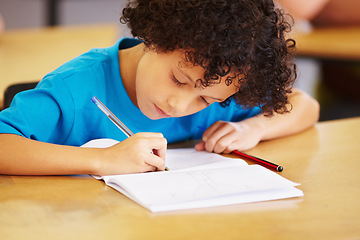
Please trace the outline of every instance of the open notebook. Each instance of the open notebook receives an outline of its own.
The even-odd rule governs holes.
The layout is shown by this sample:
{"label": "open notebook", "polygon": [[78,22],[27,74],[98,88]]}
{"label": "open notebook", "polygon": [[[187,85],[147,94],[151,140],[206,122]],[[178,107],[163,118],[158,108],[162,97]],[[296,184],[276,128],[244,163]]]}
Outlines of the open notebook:
{"label": "open notebook", "polygon": [[[264,201],[303,196],[303,192],[294,186],[300,185],[286,179],[278,174],[259,165],[249,165],[243,160],[236,158],[228,158],[218,154],[205,152],[198,152],[193,149],[187,148],[182,149],[168,149],[166,155],[166,164],[170,171],[163,171],[144,173],[104,176],[100,177],[94,176],[95,178],[104,180],[105,184],[113,188],[144,207],[153,212],[158,212],[217,206]],[[110,146],[118,142],[110,139],[98,139],[87,143],[82,147],[97,147],[102,148]]]}

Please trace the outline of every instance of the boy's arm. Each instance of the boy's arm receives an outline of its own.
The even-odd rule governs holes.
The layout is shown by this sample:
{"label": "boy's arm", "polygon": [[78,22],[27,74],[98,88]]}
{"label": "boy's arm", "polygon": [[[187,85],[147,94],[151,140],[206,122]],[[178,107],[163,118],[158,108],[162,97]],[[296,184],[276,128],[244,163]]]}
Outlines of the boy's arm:
{"label": "boy's arm", "polygon": [[217,122],[211,126],[204,132],[203,141],[194,147],[198,150],[205,150],[210,152],[227,153],[237,150],[244,151],[256,146],[261,141],[273,139],[297,133],[306,129],[314,125],[319,120],[319,103],[307,94],[299,90],[294,89],[293,92],[289,96],[289,101],[292,106],[290,113],[280,114],[275,114],[271,117],[266,117],[261,114],[254,117],[243,120],[243,121],[234,123],[230,122]]}
{"label": "boy's arm", "polygon": [[287,10],[293,17],[305,20],[311,20],[321,12],[324,7],[331,0],[301,0],[303,1],[295,0],[275,0],[274,3],[279,4]]}
{"label": "boy's arm", "polygon": [[304,92],[299,90],[294,89],[293,92],[289,96],[289,101],[292,107],[288,107],[291,109],[290,113],[280,114],[275,113],[273,117],[266,117],[262,115],[255,116],[253,119],[249,120],[250,121],[261,130],[262,134],[261,140],[268,140],[285,136],[297,133],[306,129],[312,126],[319,120],[320,106],[318,102],[313,98]]}
{"label": "boy's arm", "polygon": [[335,0],[301,0],[303,1],[295,0],[277,0],[276,3],[278,3],[288,11],[293,17],[309,21],[316,25],[352,25],[360,23],[360,15],[358,14],[358,10],[360,6],[360,0],[341,0],[343,1]]}
{"label": "boy's arm", "polygon": [[[165,168],[164,159],[165,159],[166,141],[160,133],[139,133],[120,143],[108,148],[103,149],[93,148],[86,148],[67,146],[46,143],[33,140],[20,136],[12,134],[0,134],[0,174],[21,175],[57,175],[80,174],[109,175],[116,174],[140,172],[153,171],[157,169],[162,170]],[[152,149],[157,155],[151,154]]]}

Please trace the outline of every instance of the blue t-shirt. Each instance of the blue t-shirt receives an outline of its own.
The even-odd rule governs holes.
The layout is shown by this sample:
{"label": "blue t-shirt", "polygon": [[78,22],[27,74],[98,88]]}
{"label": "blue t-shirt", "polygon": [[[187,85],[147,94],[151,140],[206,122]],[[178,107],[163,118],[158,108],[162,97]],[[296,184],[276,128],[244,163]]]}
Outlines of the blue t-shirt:
{"label": "blue t-shirt", "polygon": [[79,146],[93,139],[102,138],[109,138],[121,141],[127,137],[91,102],[91,97],[96,96],[131,130],[135,133],[140,132],[162,132],[169,143],[201,138],[203,132],[198,126],[206,128],[218,120],[229,121],[239,121],[259,114],[262,110],[255,108],[246,110],[232,102],[230,106],[223,108],[217,102],[197,113],[188,116],[177,118],[168,118],[156,120],[152,120],[147,117],[133,104],[125,90],[120,74],[118,50],[127,48],[137,45],[141,41],[134,39],[125,38],[120,40],[113,46],[108,48],[94,49],[73,59],[45,76],[35,89],[22,92],[16,95],[10,107],[0,112],[0,133],[7,133],[20,135],[35,140],[64,145]]}

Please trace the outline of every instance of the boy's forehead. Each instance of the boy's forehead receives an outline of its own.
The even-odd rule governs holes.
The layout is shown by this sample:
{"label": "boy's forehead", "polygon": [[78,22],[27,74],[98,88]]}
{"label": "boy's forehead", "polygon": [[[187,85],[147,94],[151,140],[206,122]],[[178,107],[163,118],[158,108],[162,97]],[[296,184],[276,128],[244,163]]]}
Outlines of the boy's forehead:
{"label": "boy's forehead", "polygon": [[[184,69],[189,72],[193,74],[199,76],[195,79],[200,79],[204,80],[204,76],[206,69],[197,64],[196,64],[188,59],[187,56],[188,52],[191,52],[191,50],[175,49],[177,50],[174,50],[173,54],[178,57],[178,61],[177,64],[180,69]],[[220,77],[219,75],[219,80],[223,81],[223,79],[231,79],[231,83],[239,82],[237,80],[241,79],[245,76],[239,70],[231,69],[227,75]],[[228,67],[219,66],[218,68],[223,70],[224,71],[229,71]],[[217,82],[216,79],[215,82]]]}
{"label": "boy's forehead", "polygon": [[238,90],[238,88],[234,81],[230,84],[227,83],[227,79],[229,75],[223,76],[225,77],[220,77],[211,84],[207,86],[205,86],[202,84],[204,80],[204,69],[199,66],[194,66],[192,65],[188,67],[179,67],[178,70],[184,77],[188,78],[190,82],[192,82],[193,86],[208,96],[213,98],[219,101],[225,101],[229,97],[236,93]]}
{"label": "boy's forehead", "polygon": [[215,83],[207,87],[203,88],[202,89],[201,91],[206,95],[216,100],[217,101],[222,102],[224,101],[233,95],[238,91],[238,89],[235,84],[232,84],[228,85],[225,83],[225,79],[222,78],[219,83]]}
{"label": "boy's forehead", "polygon": [[[197,65],[195,65],[192,63],[185,63],[181,61],[179,61],[178,65],[178,69],[184,76],[188,78],[198,86],[200,87],[201,86],[203,81],[205,81],[204,76],[206,70],[202,67]],[[221,76],[217,75],[218,79],[214,78],[208,81],[212,84],[208,84],[210,85],[217,84],[222,82],[229,86],[230,85],[235,84],[239,82],[239,79],[243,78],[245,76],[242,74],[236,74],[235,71],[230,71],[229,73],[223,76]]]}

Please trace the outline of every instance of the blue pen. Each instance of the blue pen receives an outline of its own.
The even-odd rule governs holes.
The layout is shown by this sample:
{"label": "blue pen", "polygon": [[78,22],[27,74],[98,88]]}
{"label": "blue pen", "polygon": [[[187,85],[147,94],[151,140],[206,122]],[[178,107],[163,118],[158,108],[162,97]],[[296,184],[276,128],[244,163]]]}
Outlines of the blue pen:
{"label": "blue pen", "polygon": [[206,131],[206,129],[200,126],[197,126],[198,128],[204,132]]}
{"label": "blue pen", "polygon": [[[133,133],[130,129],[126,127],[126,125],[121,122],[104,104],[95,96],[90,100],[111,120],[127,137],[129,137],[133,135]],[[165,170],[166,171],[170,170],[166,167]],[[152,150],[151,153],[153,153]]]}
{"label": "blue pen", "polygon": [[95,96],[90,100],[111,120],[127,137],[129,137],[133,135],[133,132],[124,125],[109,109]]}

